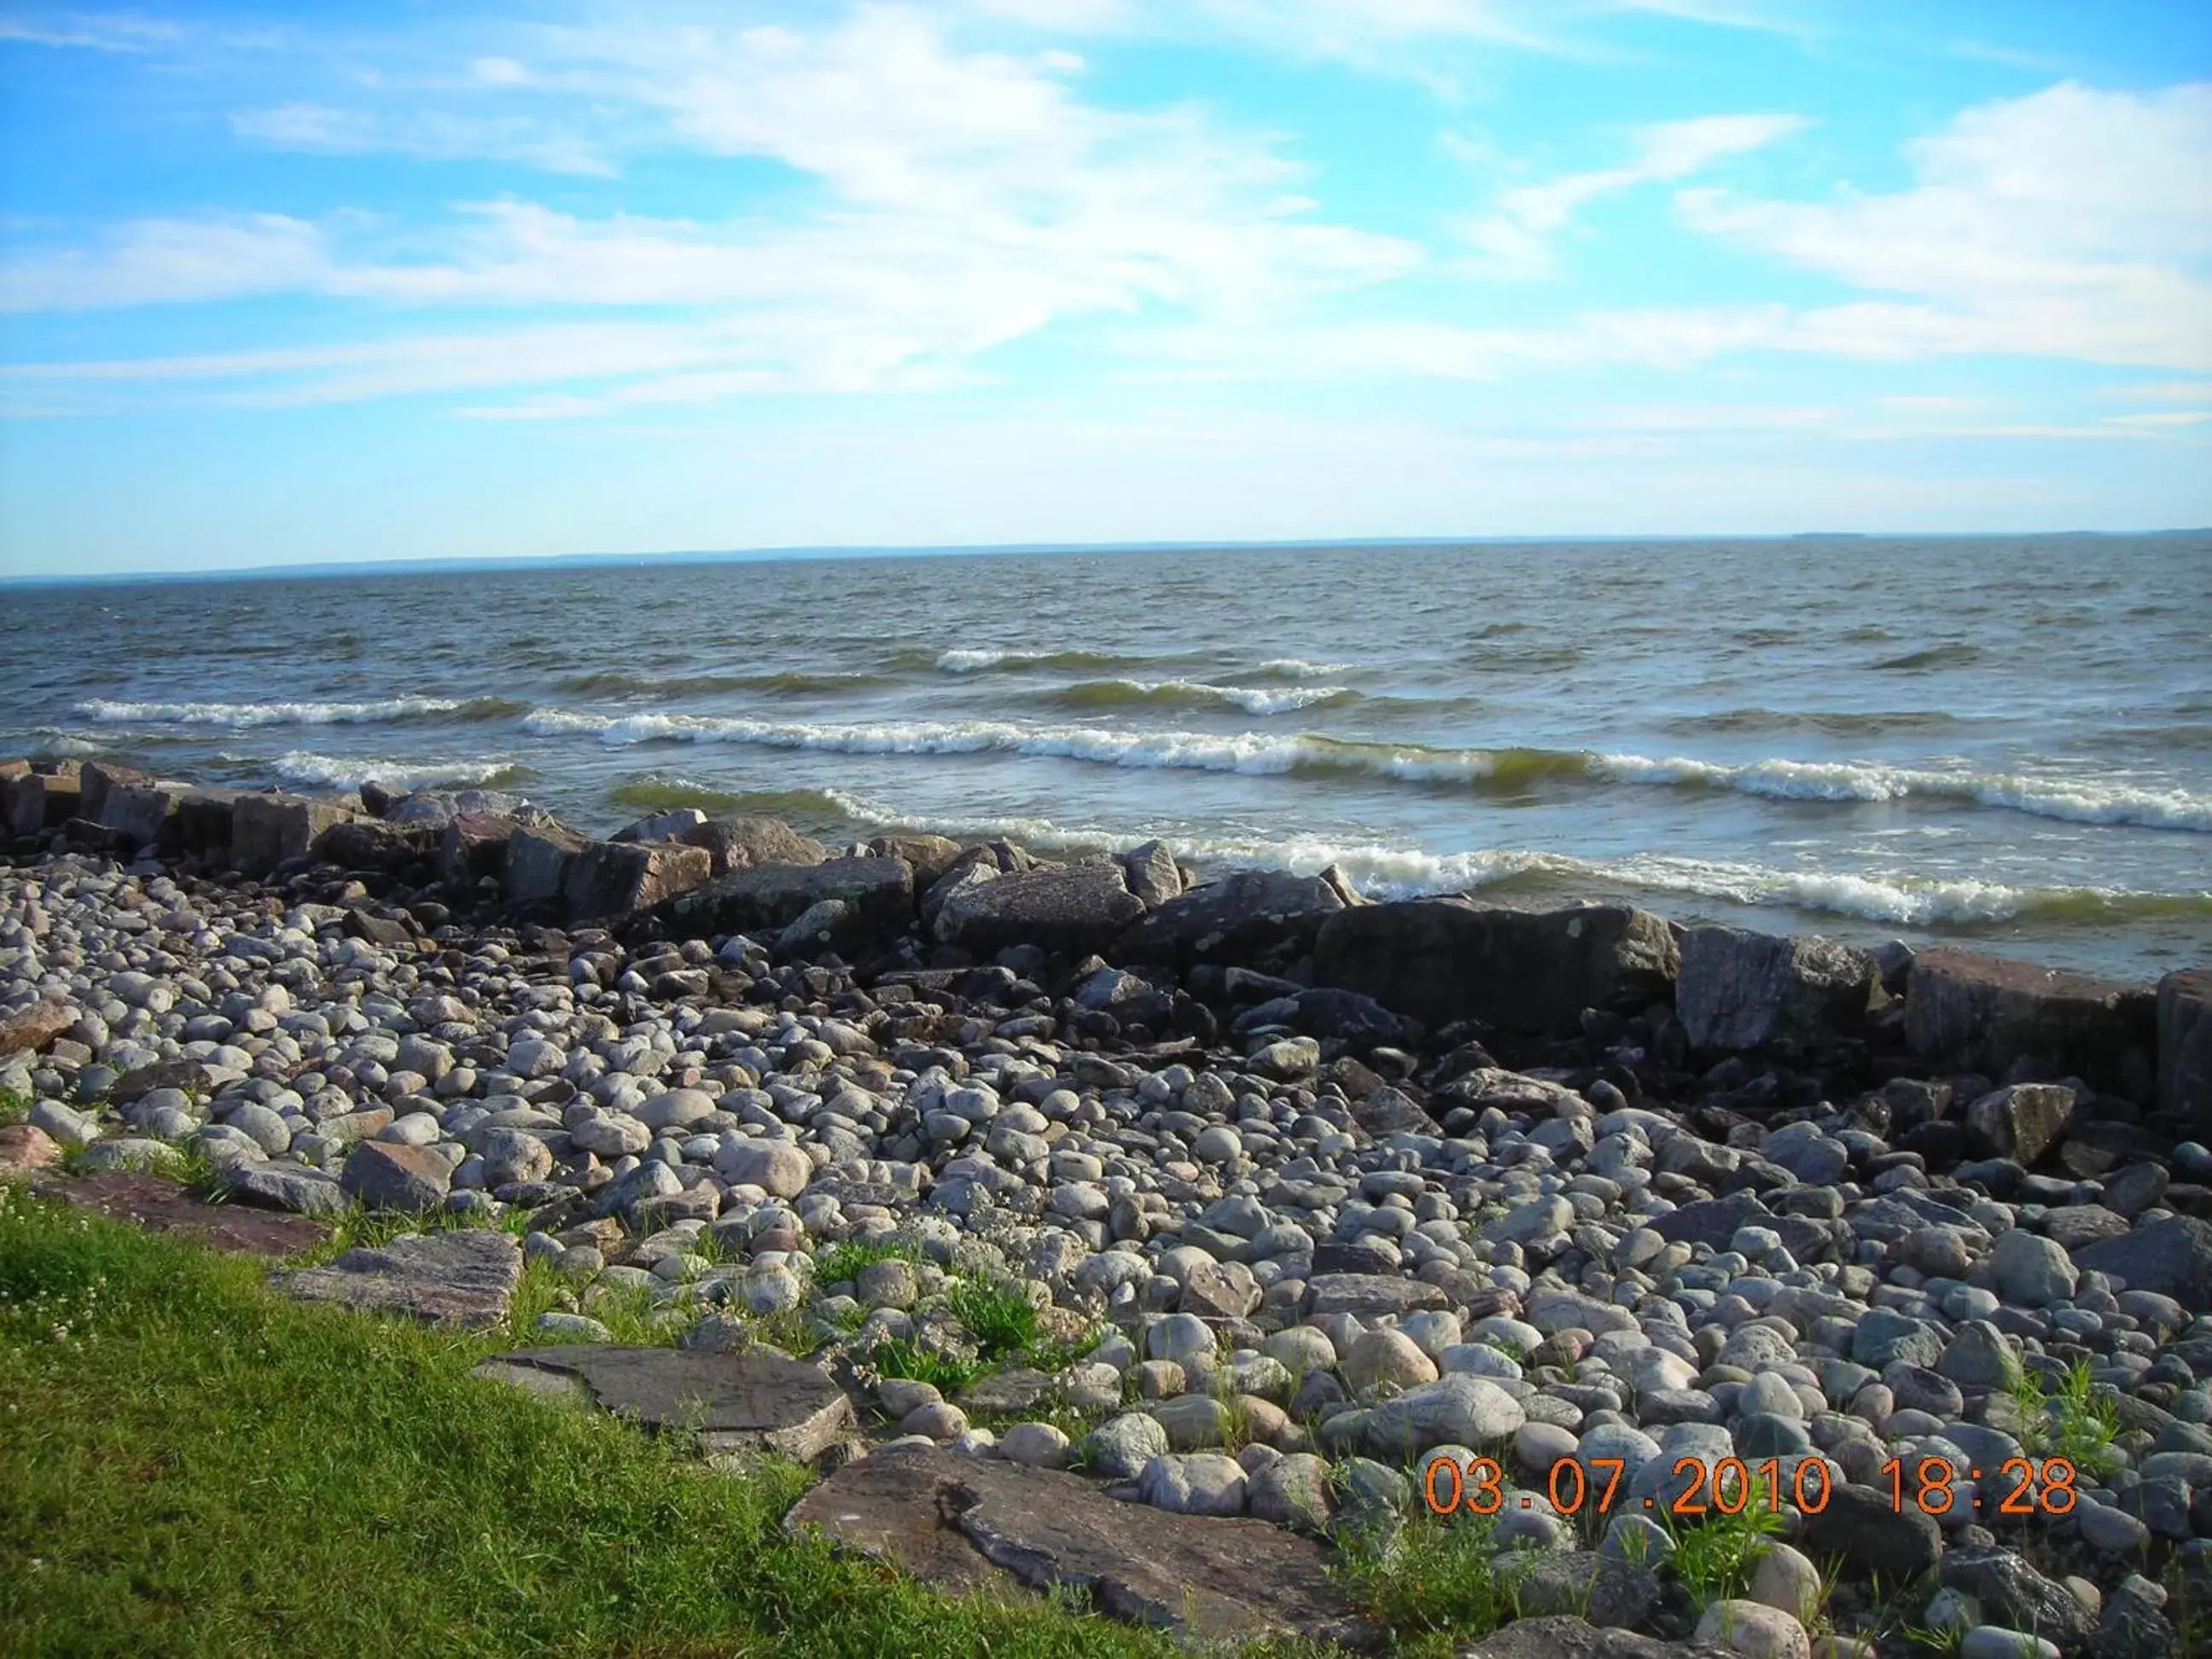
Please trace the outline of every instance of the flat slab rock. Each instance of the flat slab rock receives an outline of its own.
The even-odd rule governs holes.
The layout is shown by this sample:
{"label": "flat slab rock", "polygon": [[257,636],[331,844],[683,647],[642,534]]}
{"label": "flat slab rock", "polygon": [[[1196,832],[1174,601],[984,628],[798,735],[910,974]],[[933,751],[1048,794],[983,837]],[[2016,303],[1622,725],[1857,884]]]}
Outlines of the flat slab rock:
{"label": "flat slab rock", "polygon": [[1738,1659],[1729,1650],[1705,1644],[1668,1642],[1625,1630],[1591,1626],[1578,1616],[1559,1615],[1516,1620],[1470,1647],[1462,1650],[1458,1659]]}
{"label": "flat slab rock", "polygon": [[358,1311],[398,1314],[442,1328],[484,1328],[506,1318],[523,1265],[519,1242],[508,1232],[486,1229],[400,1237],[384,1247],[349,1249],[326,1267],[285,1270],[271,1276],[274,1285],[300,1300],[331,1303]]}
{"label": "flat slab rock", "polygon": [[808,1462],[860,1439],[860,1426],[849,1399],[818,1367],[760,1350],[720,1353],[658,1347],[578,1344],[517,1351],[498,1356],[475,1368],[474,1374],[544,1393],[566,1389],[610,1413],[630,1418],[657,1431],[672,1428],[696,1433],[701,1452],[709,1455],[772,1451]]}
{"label": "flat slab rock", "polygon": [[894,1445],[845,1467],[811,1490],[787,1516],[787,1528],[817,1527],[827,1537],[943,1588],[1006,1590],[1011,1584],[1039,1593],[1062,1585],[1087,1593],[1097,1608],[1112,1616],[1200,1638],[1245,1639],[1272,1635],[1316,1637],[1366,1648],[1378,1639],[1339,1596],[1327,1577],[1328,1553],[1321,1545],[1261,1521],[1183,1516],[1114,1499],[1079,1476],[910,1445]]}
{"label": "flat slab rock", "polygon": [[296,1255],[322,1243],[330,1234],[327,1225],[304,1216],[283,1214],[200,1201],[175,1179],[123,1170],[109,1170],[74,1177],[55,1176],[37,1182],[33,1190],[110,1218],[130,1222],[150,1232],[180,1235],[214,1250],[278,1258]]}

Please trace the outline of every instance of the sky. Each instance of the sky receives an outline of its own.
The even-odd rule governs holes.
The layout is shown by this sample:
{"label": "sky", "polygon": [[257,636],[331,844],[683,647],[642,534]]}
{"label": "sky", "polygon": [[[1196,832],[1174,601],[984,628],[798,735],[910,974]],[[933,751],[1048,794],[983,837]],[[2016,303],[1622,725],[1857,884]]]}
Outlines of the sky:
{"label": "sky", "polygon": [[2192,0],[940,0],[936,3],[384,3],[85,9],[0,0],[0,574],[88,574],[414,558],[765,548],[1344,538],[2146,529],[2212,525],[2212,5]]}

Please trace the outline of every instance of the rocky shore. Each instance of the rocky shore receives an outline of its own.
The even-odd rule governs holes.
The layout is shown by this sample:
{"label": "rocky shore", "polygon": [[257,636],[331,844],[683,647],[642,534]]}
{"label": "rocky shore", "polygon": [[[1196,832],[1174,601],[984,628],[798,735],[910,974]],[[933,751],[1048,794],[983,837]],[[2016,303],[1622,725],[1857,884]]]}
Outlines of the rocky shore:
{"label": "rocky shore", "polygon": [[[1370,1633],[1324,1587],[1329,1540],[1372,1548],[1431,1524],[1425,1493],[1500,1494],[1486,1545],[1521,1615],[1588,1621],[1593,1652],[1658,1652],[1620,1632],[1758,1656],[1891,1653],[1908,1627],[1974,1659],[2078,1653],[2148,1659],[2212,1647],[2212,970],[2119,985],[1947,947],[1915,953],[1676,924],[1620,905],[1529,911],[1451,897],[1368,903],[1340,876],[1251,872],[1199,886],[1162,846],[1059,866],[1014,845],[898,836],[833,849],[775,820],[669,813],[593,841],[511,797],[386,792],[316,799],[200,789],[102,765],[0,766],[0,1085],[18,1105],[0,1164],[186,1175],[240,1204],[326,1217],[367,1207],[471,1224],[286,1274],[294,1293],[467,1323],[498,1317],[526,1261],[563,1286],[538,1347],[493,1369],[520,1386],[652,1394],[667,1364],[731,1367],[723,1455],[771,1446],[830,1470],[794,1518],[947,1584],[1085,1583],[1110,1610],[1206,1632]],[[1772,1533],[1724,1571],[1692,1540],[1725,1522],[1737,1470]]]}

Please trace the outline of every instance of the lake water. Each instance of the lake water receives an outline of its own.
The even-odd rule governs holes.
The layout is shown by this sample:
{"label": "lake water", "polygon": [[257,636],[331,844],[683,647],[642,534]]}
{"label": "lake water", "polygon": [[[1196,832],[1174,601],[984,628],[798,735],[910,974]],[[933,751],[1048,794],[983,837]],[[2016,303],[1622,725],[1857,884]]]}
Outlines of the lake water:
{"label": "lake water", "polygon": [[1371,895],[1474,889],[1522,896],[1626,896],[1671,915],[1856,939],[1958,939],[2058,964],[2143,978],[2212,954],[2212,535],[1482,544],[586,565],[0,590],[0,751],[116,757],[173,776],[312,790],[384,781],[498,782],[600,830],[666,804],[778,812],[836,839],[905,825],[1073,850],[1164,836],[1200,866],[1341,865]]}

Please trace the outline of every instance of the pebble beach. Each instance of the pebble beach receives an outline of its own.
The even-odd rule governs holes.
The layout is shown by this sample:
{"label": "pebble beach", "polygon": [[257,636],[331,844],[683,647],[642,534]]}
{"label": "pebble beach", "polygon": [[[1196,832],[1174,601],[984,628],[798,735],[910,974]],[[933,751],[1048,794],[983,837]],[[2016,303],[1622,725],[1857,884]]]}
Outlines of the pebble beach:
{"label": "pebble beach", "polygon": [[[24,1109],[0,1145],[16,1168],[198,1176],[236,1204],[319,1216],[368,1209],[483,1232],[564,1286],[543,1340],[612,1351],[642,1327],[683,1354],[788,1355],[837,1385],[838,1411],[807,1431],[830,1495],[873,1466],[867,1503],[893,1504],[966,1459],[1006,1480],[1078,1480],[1120,1514],[1259,1521],[1303,1540],[1376,1540],[1495,1502],[1489,1546],[1522,1614],[1747,1654],[1871,1654],[1903,1614],[1972,1655],[2185,1655],[2212,1571],[2212,1152],[2204,972],[2131,986],[1952,949],[1869,948],[1674,922],[1618,903],[1517,908],[1451,897],[1370,901],[1339,870],[1199,879],[1158,843],[1062,862],[1009,842],[898,836],[833,848],[772,819],[669,812],[591,841],[514,797],[369,787],[342,797],[264,797],[49,763],[10,769],[11,860],[0,881],[0,1087]],[[1700,1601],[1671,1560],[1698,1521],[1747,1500],[1771,1512],[1771,1540],[1736,1595]],[[295,1293],[424,1316],[423,1285],[377,1265],[297,1277]]]}

